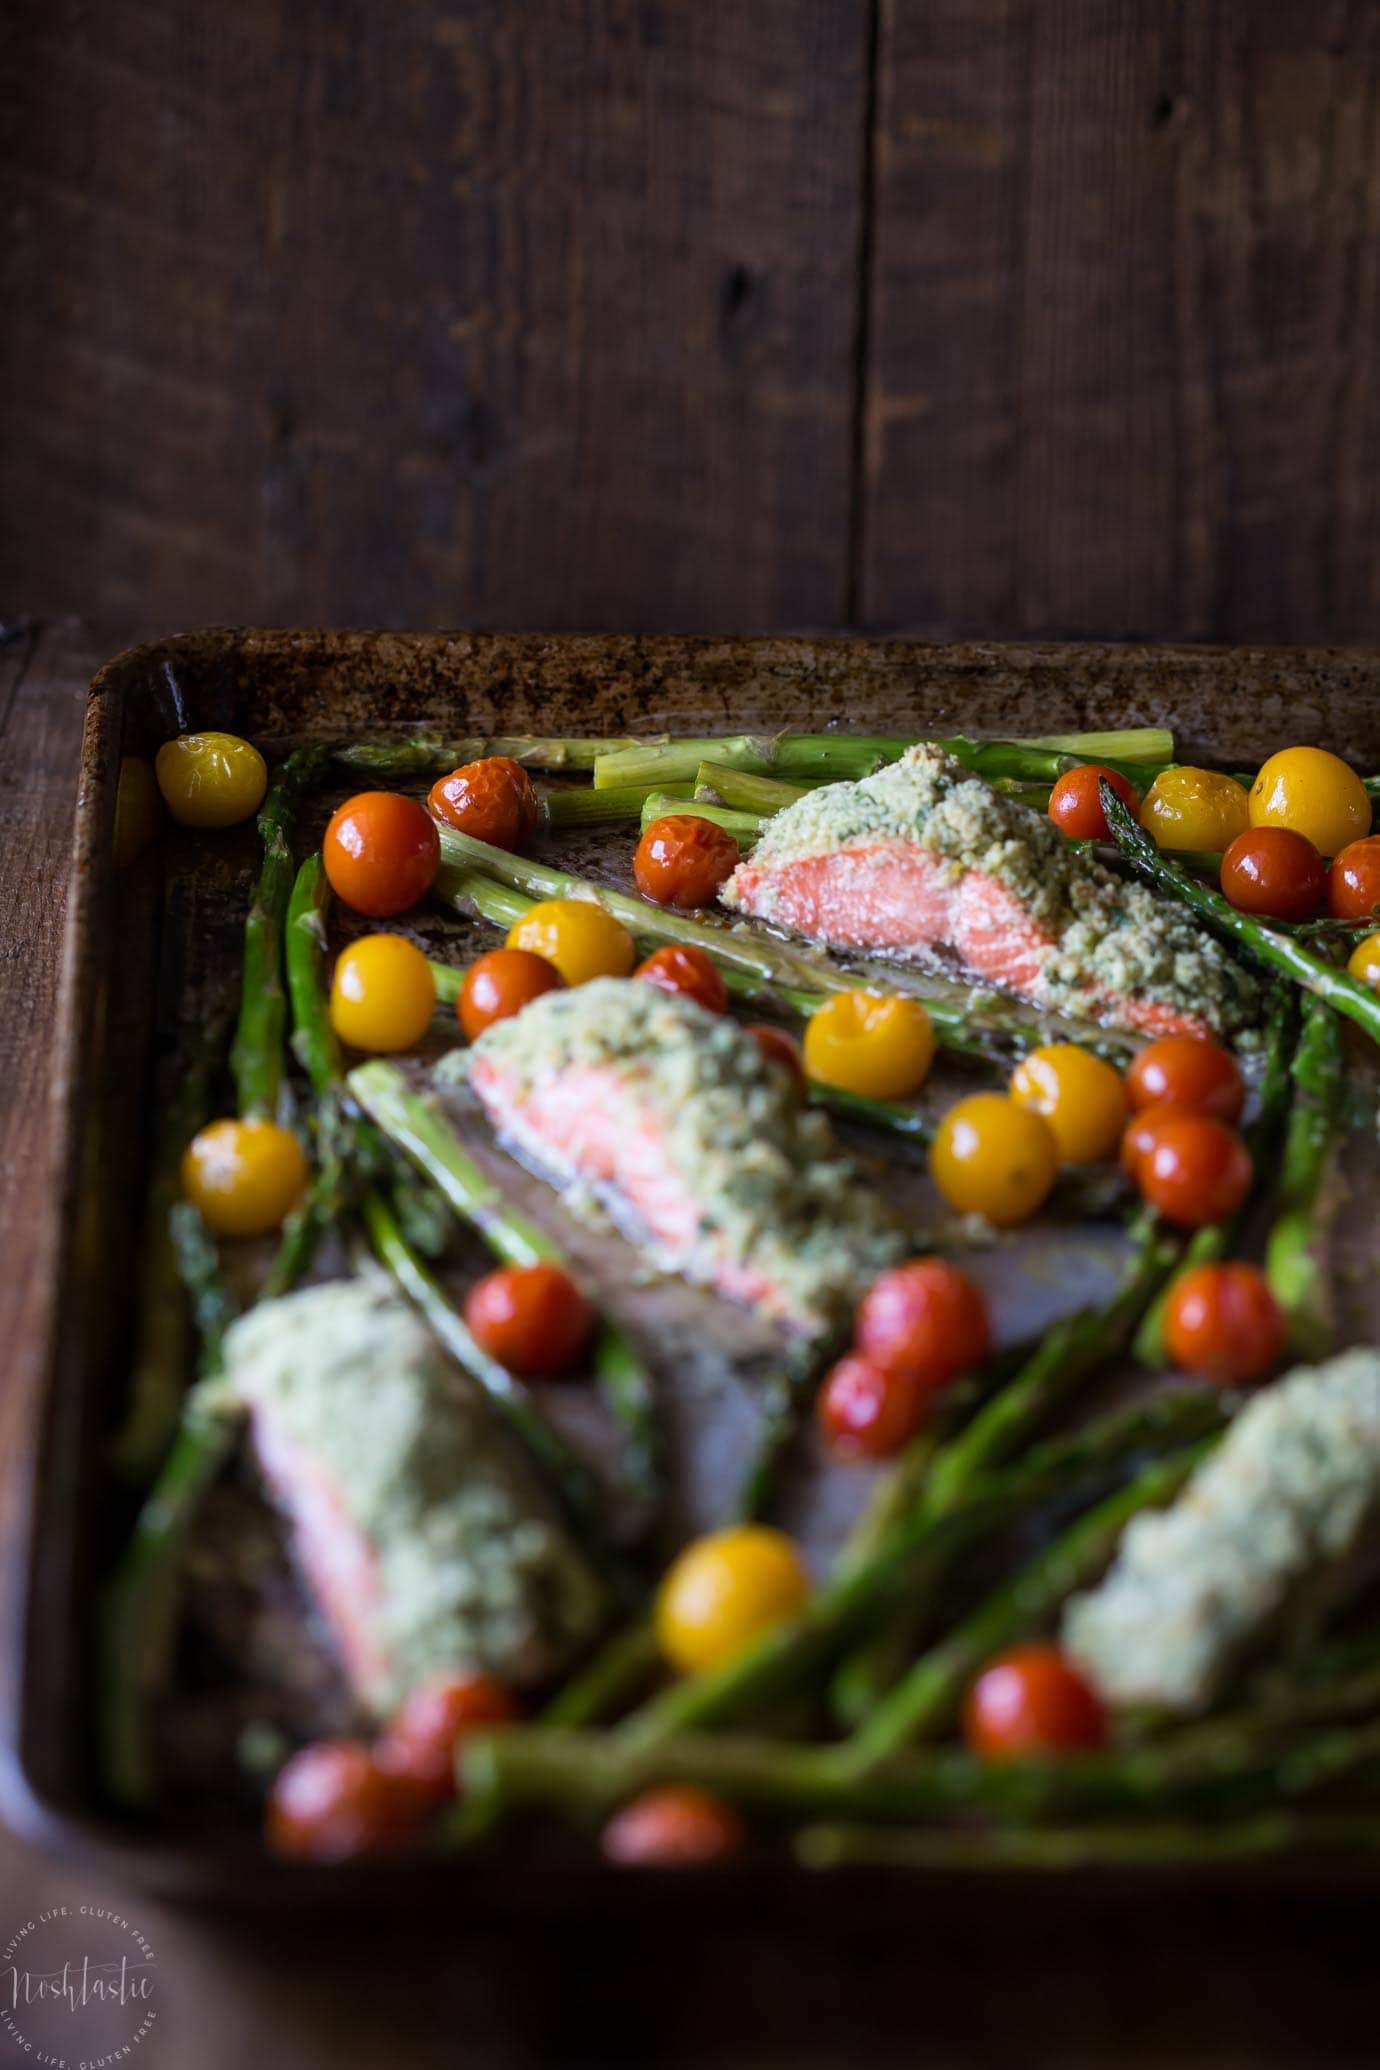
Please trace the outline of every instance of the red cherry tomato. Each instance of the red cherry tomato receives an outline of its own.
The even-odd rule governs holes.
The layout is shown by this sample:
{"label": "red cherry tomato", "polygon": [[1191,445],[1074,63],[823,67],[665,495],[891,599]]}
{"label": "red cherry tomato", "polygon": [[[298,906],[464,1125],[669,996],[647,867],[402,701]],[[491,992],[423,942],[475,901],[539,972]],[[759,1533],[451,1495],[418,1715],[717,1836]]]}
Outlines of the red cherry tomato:
{"label": "red cherry tomato", "polygon": [[1042,1643],[1017,1647],[991,1661],[971,1686],[964,1709],[964,1735],[971,1752],[988,1762],[1102,1748],[1108,1741],[1107,1715],[1098,1694],[1056,1648]]}
{"label": "red cherry tomato", "polygon": [[936,1258],[915,1259],[881,1273],[864,1296],[857,1313],[855,1341],[864,1358],[888,1371],[907,1370],[945,1380],[984,1361],[991,1349],[991,1332],[984,1295],[964,1273]]}
{"label": "red cherry tomato", "polygon": [[706,951],[690,945],[668,945],[655,951],[634,970],[632,977],[652,984],[669,993],[679,993],[691,998],[711,1013],[722,1013],[727,1009],[728,993],[723,976]]}
{"label": "red cherry tomato", "polygon": [[1319,850],[1303,835],[1284,827],[1251,828],[1235,836],[1224,853],[1220,865],[1220,887],[1224,896],[1240,911],[1288,921],[1304,920],[1317,911],[1328,874]]}
{"label": "red cherry tomato", "polygon": [[610,1820],[601,1837],[601,1851],[607,1860],[621,1866],[674,1866],[710,1863],[738,1854],[746,1843],[746,1830],[735,1808],[697,1786],[680,1785],[651,1790],[629,1803]]}
{"label": "red cherry tomato", "polygon": [[332,889],[345,904],[371,918],[391,918],[416,904],[429,890],[439,866],[439,837],[433,821],[416,801],[391,792],[375,791],[358,794],[339,807],[329,822],[322,844],[323,865]]}
{"label": "red cherry tomato", "polygon": [[1253,1176],[1252,1158],[1239,1135],[1223,1122],[1209,1115],[1188,1114],[1162,1119],[1140,1159],[1134,1176],[1144,1199],[1165,1219],[1178,1226],[1193,1228],[1225,1220],[1243,1204]]}
{"label": "red cherry tomato", "polygon": [[544,957],[527,950],[502,948],[486,952],[468,969],[457,1004],[458,1017],[466,1037],[472,1042],[493,1023],[512,1017],[535,998],[551,990],[565,988],[561,973]]}
{"label": "red cherry tomato", "polygon": [[567,1372],[579,1359],[591,1335],[595,1319],[593,1309],[566,1272],[553,1264],[539,1263],[531,1266],[502,1268],[487,1275],[470,1290],[464,1309],[465,1321],[480,1346],[512,1372],[523,1377],[554,1376]]}
{"label": "red cherry tomato", "polygon": [[744,1032],[754,1038],[764,1057],[787,1071],[795,1083],[802,1098],[807,1090],[807,1078],[800,1044],[789,1032],[772,1024],[752,1022],[744,1024]]}
{"label": "red cherry tomato", "polygon": [[687,908],[709,905],[740,860],[740,848],[732,835],[712,822],[689,814],[673,814],[654,821],[643,833],[634,855],[633,874],[642,895],[661,904]]}
{"label": "red cherry tomato", "polygon": [[1150,1043],[1137,1054],[1129,1067],[1126,1083],[1132,1106],[1137,1109],[1166,1104],[1213,1115],[1224,1121],[1234,1122],[1244,1106],[1244,1083],[1233,1055],[1211,1039],[1175,1034]]}
{"label": "red cherry tomato", "polygon": [[818,1399],[817,1416],[830,1450],[841,1458],[874,1459],[889,1457],[905,1445],[922,1425],[930,1399],[942,1382],[938,1375],[907,1369],[886,1370],[855,1352],[842,1357],[827,1374]]}
{"label": "red cherry tomato", "polygon": [[1327,901],[1330,914],[1340,920],[1359,923],[1372,921],[1380,910],[1380,835],[1370,835],[1348,844],[1335,858],[1328,874]]}
{"label": "red cherry tomato", "polygon": [[390,1773],[362,1741],[321,1741],[304,1747],[287,1761],[272,1785],[266,1816],[266,1838],[280,1855],[319,1861],[337,1861],[394,1847],[414,1832],[432,1805],[430,1797],[406,1776]]}
{"label": "red cherry tomato", "polygon": [[1109,841],[1110,833],[1100,793],[1100,782],[1106,781],[1135,818],[1139,817],[1140,796],[1127,778],[1103,765],[1091,763],[1067,772],[1057,780],[1051,791],[1048,808],[1049,816],[1068,839]]}
{"label": "red cherry tomato", "polygon": [[460,1740],[471,1732],[518,1722],[521,1712],[509,1689],[488,1674],[476,1672],[436,1678],[419,1686],[407,1698],[374,1750],[377,1763],[388,1773],[402,1776],[440,1802],[455,1794],[455,1751]]}
{"label": "red cherry tomato", "polygon": [[1262,1377],[1276,1364],[1286,1344],[1287,1321],[1264,1276],[1250,1264],[1232,1262],[1191,1267],[1176,1279],[1169,1294],[1164,1321],[1165,1342],[1172,1361],[1181,1370],[1201,1373],[1221,1384],[1232,1385]]}
{"label": "red cherry tomato", "polygon": [[1152,1145],[1162,1124],[1168,1119],[1186,1116],[1194,1110],[1166,1103],[1146,1108],[1133,1116],[1122,1137],[1120,1159],[1122,1168],[1133,1181],[1137,1179],[1141,1160]]}
{"label": "red cherry tomato", "polygon": [[509,850],[516,850],[531,838],[539,819],[539,800],[527,772],[510,757],[496,756],[463,765],[436,782],[428,797],[429,810],[436,818],[478,840]]}

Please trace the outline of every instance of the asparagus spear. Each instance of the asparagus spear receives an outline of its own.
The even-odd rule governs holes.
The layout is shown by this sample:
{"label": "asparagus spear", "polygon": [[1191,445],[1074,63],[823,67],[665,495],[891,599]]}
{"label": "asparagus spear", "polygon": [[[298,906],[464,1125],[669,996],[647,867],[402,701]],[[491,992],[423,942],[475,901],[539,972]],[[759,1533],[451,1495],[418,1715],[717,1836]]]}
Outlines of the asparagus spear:
{"label": "asparagus spear", "polygon": [[601,754],[639,746],[631,737],[616,739],[586,737],[494,736],[473,735],[439,739],[421,738],[384,743],[341,744],[333,750],[332,758],[350,777],[368,777],[379,782],[398,783],[445,775],[465,763],[493,756],[505,756],[529,768],[552,772],[590,770]]}
{"label": "asparagus spear", "polygon": [[660,1657],[651,1620],[642,1616],[619,1631],[597,1651],[591,1661],[558,1692],[542,1714],[542,1723],[555,1727],[574,1728],[596,1724],[617,1713],[652,1683],[660,1668]]}
{"label": "asparagus spear", "polygon": [[[351,1071],[347,1083],[353,1096],[386,1136],[427,1176],[461,1219],[475,1228],[494,1253],[508,1265],[525,1266],[545,1261],[569,1268],[561,1249],[541,1228],[517,1210],[467,1153],[432,1099],[413,1091],[398,1066],[376,1059]],[[624,1429],[628,1447],[628,1471],[634,1487],[645,1497],[655,1496],[660,1478],[654,1391],[650,1376],[621,1332],[605,1322],[596,1341],[593,1367],[603,1395]]]}
{"label": "asparagus spear", "polygon": [[1380,1850],[1380,1818],[1332,1813],[1268,1811],[1220,1825],[1181,1821],[1057,1828],[943,1827],[884,1829],[844,1825],[807,1826],[794,1835],[794,1851],[801,1864],[814,1870],[864,1866],[892,1869],[952,1870],[1079,1871],[1087,1868],[1201,1864],[1283,1854],[1331,1855]]}
{"label": "asparagus spear", "polygon": [[653,795],[662,800],[661,812],[691,810],[692,786],[686,784],[660,787],[637,785],[612,789],[596,789],[592,787],[548,789],[541,800],[544,822],[552,829],[633,821],[643,818],[647,799]]}
{"label": "asparagus spear", "polygon": [[643,742],[602,755],[594,763],[594,781],[600,787],[654,780],[687,780],[704,759],[757,774],[835,780],[861,777],[895,760],[921,739],[931,739],[983,776],[1005,776],[1035,781],[1056,776],[1080,761],[1097,760],[1111,767],[1133,766],[1144,781],[1172,755],[1172,736],[1161,729],[1145,728],[1105,734],[1052,735],[1034,739],[982,741],[961,737],[784,733],[773,737],[747,735],[673,741],[657,748]]}
{"label": "asparagus spear", "polygon": [[713,794],[723,805],[767,818],[809,793],[808,786],[755,775],[748,771],[712,761],[704,761],[696,768],[695,795]]}
{"label": "asparagus spear", "polygon": [[1100,787],[1109,826],[1120,853],[1152,887],[1183,902],[1218,933],[1270,970],[1282,973],[1364,1029],[1375,1040],[1380,1041],[1380,994],[1309,950],[1299,939],[1266,926],[1253,916],[1238,911],[1218,891],[1195,881],[1158,849],[1105,781]]}
{"label": "asparagus spear", "polygon": [[1325,1355],[1333,1338],[1331,1292],[1325,1259],[1327,1231],[1324,1214],[1338,1126],[1343,1066],[1340,1023],[1328,1005],[1314,995],[1304,1002],[1301,1033],[1293,1064],[1294,1098],[1285,1139],[1279,1186],[1277,1214],[1266,1244],[1266,1275],[1289,1324],[1289,1349],[1295,1357],[1311,1359]]}
{"label": "asparagus spear", "polygon": [[297,806],[304,791],[317,781],[328,759],[328,750],[314,746],[289,754],[269,789],[257,821],[264,856],[245,926],[241,1007],[231,1055],[240,1115],[247,1119],[276,1119],[282,1086],[284,1035],[287,1008],[282,975],[282,934],[293,878],[291,839]]}
{"label": "asparagus spear", "polygon": [[656,821],[670,814],[681,814],[704,819],[732,834],[742,847],[747,848],[757,839],[765,822],[760,814],[702,801],[694,798],[681,802],[671,791],[653,790],[646,794],[640,809],[640,823],[644,831]]}

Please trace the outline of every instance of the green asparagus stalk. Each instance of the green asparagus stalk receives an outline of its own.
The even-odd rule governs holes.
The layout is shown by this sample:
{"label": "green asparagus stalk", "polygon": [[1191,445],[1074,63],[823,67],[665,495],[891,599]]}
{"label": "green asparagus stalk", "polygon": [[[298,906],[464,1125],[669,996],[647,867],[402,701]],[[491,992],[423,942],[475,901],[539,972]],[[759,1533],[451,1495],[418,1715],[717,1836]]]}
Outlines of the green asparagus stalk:
{"label": "green asparagus stalk", "polygon": [[1380,1041],[1380,994],[1309,950],[1299,939],[1264,925],[1259,919],[1237,910],[1217,890],[1196,882],[1158,849],[1105,782],[1100,787],[1110,829],[1120,853],[1153,888],[1184,903],[1211,928],[1269,970],[1279,972],[1360,1026],[1373,1040]]}
{"label": "green asparagus stalk", "polygon": [[672,791],[654,790],[647,793],[640,810],[641,827],[644,831],[658,820],[671,814],[677,814],[704,819],[732,834],[743,848],[750,847],[757,839],[765,822],[759,814],[701,801],[694,798],[682,801]]}
{"label": "green asparagus stalk", "polygon": [[1311,1359],[1325,1355],[1333,1339],[1331,1290],[1326,1261],[1328,1182],[1333,1163],[1343,1085],[1343,1065],[1340,1024],[1330,1007],[1314,995],[1304,1002],[1301,1033],[1293,1064],[1294,1098],[1284,1144],[1276,1217],[1266,1244],[1266,1275],[1289,1324],[1289,1350],[1294,1357]]}
{"label": "green asparagus stalk", "polygon": [[984,1871],[1079,1871],[1091,1868],[1202,1864],[1287,1854],[1318,1856],[1373,1852],[1380,1848],[1380,1818],[1332,1813],[1268,1811],[1220,1825],[1181,1821],[1073,1827],[930,1827],[887,1829],[845,1825],[806,1826],[794,1836],[794,1853],[803,1866],[817,1870],[864,1866],[890,1869]]}
{"label": "green asparagus stalk", "polygon": [[585,737],[495,736],[474,735],[437,739],[420,738],[384,743],[339,744],[331,757],[349,777],[368,777],[378,782],[399,783],[443,776],[464,764],[492,756],[505,756],[529,768],[552,773],[590,770],[601,755],[641,744],[630,736],[619,739]]}
{"label": "green asparagus stalk", "polygon": [[645,820],[645,807],[648,797],[655,796],[662,801],[661,812],[688,810],[693,796],[692,786],[685,784],[666,786],[632,786],[613,789],[596,789],[592,787],[549,789],[542,796],[542,814],[547,827],[555,830],[628,821]]}
{"label": "green asparagus stalk", "polygon": [[257,820],[263,854],[261,870],[245,925],[243,976],[240,1012],[231,1055],[239,1112],[245,1119],[276,1119],[283,1082],[284,1041],[287,1007],[283,979],[283,930],[294,874],[291,840],[298,802],[326,766],[327,751],[316,746],[290,753],[271,785]]}
{"label": "green asparagus stalk", "polygon": [[553,1727],[578,1728],[601,1723],[622,1711],[654,1682],[662,1665],[652,1623],[647,1617],[640,1617],[615,1634],[595,1654],[591,1661],[563,1687],[542,1713],[542,1723]]}
{"label": "green asparagus stalk", "polygon": [[[600,756],[594,764],[594,781],[600,787],[650,781],[682,781],[692,778],[703,760],[761,775],[832,780],[859,778],[898,758],[925,736],[872,736],[786,733],[771,737],[744,735],[717,738],[676,740],[657,749],[641,744]],[[1110,767],[1160,765],[1172,756],[1172,736],[1160,729],[1135,729],[1112,734],[1054,735],[1039,739],[978,742],[961,736],[936,741],[980,774],[1035,780],[1057,776],[1064,765],[1094,759]]]}
{"label": "green asparagus stalk", "polygon": [[[414,1091],[397,1066],[378,1058],[351,1071],[347,1083],[352,1094],[381,1131],[425,1174],[459,1217],[474,1228],[503,1263],[520,1267],[548,1261],[569,1270],[565,1256],[546,1232],[519,1211],[467,1153],[433,1099]],[[595,1343],[594,1370],[602,1393],[623,1428],[627,1442],[629,1479],[640,1494],[653,1498],[659,1485],[659,1446],[652,1378],[620,1331],[605,1322]]]}
{"label": "green asparagus stalk", "polygon": [[808,794],[808,786],[755,775],[748,771],[712,761],[704,761],[697,767],[694,790],[697,797],[710,793],[723,805],[766,818]]}

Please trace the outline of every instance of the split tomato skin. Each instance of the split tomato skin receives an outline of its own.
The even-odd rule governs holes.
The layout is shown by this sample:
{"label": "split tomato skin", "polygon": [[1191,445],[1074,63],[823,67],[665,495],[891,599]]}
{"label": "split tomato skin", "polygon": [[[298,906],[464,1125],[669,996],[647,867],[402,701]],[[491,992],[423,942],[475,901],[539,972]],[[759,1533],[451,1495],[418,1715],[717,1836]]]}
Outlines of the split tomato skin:
{"label": "split tomato skin", "polygon": [[1106,1747],[1109,1736],[1106,1709],[1094,1689],[1055,1646],[1031,1643],[1012,1649],[992,1660],[969,1689],[963,1716],[964,1737],[971,1752],[985,1762],[1092,1751]]}
{"label": "split tomato skin", "polygon": [[1126,1087],[1134,1109],[1168,1105],[1212,1115],[1229,1123],[1238,1119],[1244,1106],[1245,1088],[1240,1069],[1231,1053],[1209,1038],[1173,1034],[1150,1043],[1138,1052],[1127,1072]]}
{"label": "split tomato skin", "polygon": [[909,1372],[943,1381],[983,1363],[991,1351],[992,1333],[984,1294],[965,1273],[937,1258],[918,1258],[881,1272],[862,1299],[856,1317],[855,1344],[864,1359],[888,1372]]}
{"label": "split tomato skin", "polygon": [[366,1743],[354,1739],[311,1743],[290,1757],[274,1781],[266,1811],[266,1837],[273,1850],[284,1857],[321,1862],[337,1862],[390,1850],[413,1836],[432,1806],[428,1794],[404,1775],[390,1772]]}
{"label": "split tomato skin", "polygon": [[1332,917],[1350,923],[1369,923],[1380,911],[1380,835],[1368,835],[1347,845],[1335,858],[1328,873],[1327,886],[1327,906]]}
{"label": "split tomato skin", "polygon": [[1250,1154],[1240,1136],[1225,1123],[1209,1115],[1189,1114],[1162,1120],[1139,1160],[1134,1176],[1144,1200],[1167,1221],[1179,1227],[1194,1228],[1227,1220],[1243,1205],[1254,1173]]}
{"label": "split tomato skin", "polygon": [[565,988],[565,980],[552,962],[529,950],[504,947],[484,953],[468,968],[457,1004],[457,1014],[464,1033],[471,1042],[497,1022],[513,1017],[534,999],[550,991]]}
{"label": "split tomato skin", "polygon": [[931,1397],[942,1377],[913,1368],[888,1370],[856,1351],[839,1358],[826,1377],[818,1398],[817,1417],[830,1452],[843,1459],[884,1459],[902,1449],[922,1426]]}
{"label": "split tomato skin", "polygon": [[455,1796],[457,1746],[468,1734],[520,1722],[521,1708],[505,1685],[487,1673],[476,1671],[434,1678],[411,1691],[375,1748],[375,1759],[388,1774],[401,1776],[440,1803]]}
{"label": "split tomato skin", "polygon": [[663,1867],[703,1865],[730,1858],[743,1850],[747,1838],[745,1825],[734,1806],[694,1785],[671,1785],[648,1791],[620,1809],[606,1825],[599,1845],[606,1860],[621,1867]]}
{"label": "split tomato skin", "polygon": [[1189,1268],[1176,1279],[1168,1296],[1164,1324],[1165,1345],[1175,1366],[1185,1372],[1201,1374],[1221,1385],[1237,1385],[1264,1377],[1275,1366],[1284,1351],[1288,1332],[1286,1318],[1262,1273],[1248,1263],[1230,1262]]}
{"label": "split tomato skin", "polygon": [[328,824],[322,847],[323,864],[333,892],[349,907],[370,918],[393,918],[417,904],[429,891],[440,864],[439,834],[433,821],[417,801],[389,791],[360,792],[337,809]]}
{"label": "split tomato skin", "polygon": [[429,793],[428,806],[432,816],[475,839],[509,851],[517,851],[530,840],[538,824],[540,809],[537,793],[525,769],[509,756],[492,756],[461,766],[436,782]]}
{"label": "split tomato skin", "polygon": [[709,1012],[722,1015],[728,1007],[728,991],[722,974],[706,952],[692,945],[670,944],[657,949],[632,972],[634,979],[651,984],[668,993],[689,997]]}
{"label": "split tomato skin", "polygon": [[1327,869],[1317,848],[1304,835],[1284,827],[1265,826],[1251,829],[1235,837],[1221,858],[1219,877],[1221,892],[1236,909],[1249,914],[1291,922],[1309,918],[1319,907],[1327,880]]}
{"label": "split tomato skin", "polygon": [[1128,778],[1104,765],[1089,763],[1067,772],[1058,778],[1051,791],[1048,807],[1049,817],[1067,838],[1106,842],[1111,838],[1100,790],[1101,781],[1107,782],[1135,819],[1139,819],[1140,795]]}
{"label": "split tomato skin", "polygon": [[464,1304],[464,1321],[482,1348],[514,1374],[525,1378],[561,1376],[577,1364],[591,1337],[595,1322],[594,1310],[569,1275],[558,1266],[545,1262],[523,1267],[503,1267],[487,1275],[472,1288]]}
{"label": "split tomato skin", "polygon": [[654,821],[642,834],[634,854],[633,873],[639,892],[653,902],[688,910],[712,904],[740,860],[739,844],[729,832],[712,822],[691,814],[671,814]]}

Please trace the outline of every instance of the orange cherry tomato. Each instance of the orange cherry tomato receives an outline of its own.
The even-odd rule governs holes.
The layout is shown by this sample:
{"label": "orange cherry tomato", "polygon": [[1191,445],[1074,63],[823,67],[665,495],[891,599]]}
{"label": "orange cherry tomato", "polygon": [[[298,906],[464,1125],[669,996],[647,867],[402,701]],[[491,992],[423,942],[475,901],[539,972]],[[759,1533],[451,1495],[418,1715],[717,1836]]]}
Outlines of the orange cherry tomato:
{"label": "orange cherry tomato", "polygon": [[384,1771],[406,1778],[440,1802],[456,1792],[455,1763],[458,1742],[471,1732],[519,1722],[521,1711],[510,1691],[492,1676],[479,1671],[438,1677],[411,1691],[376,1747],[375,1758]]}
{"label": "orange cherry tomato", "polygon": [[673,814],[654,821],[642,835],[634,855],[633,874],[641,894],[659,904],[688,908],[710,905],[740,859],[740,848],[732,835],[712,822],[687,814]]}
{"label": "orange cherry tomato", "polygon": [[1057,780],[1051,791],[1048,808],[1049,816],[1068,838],[1101,841],[1110,840],[1110,832],[1100,793],[1100,782],[1106,781],[1135,818],[1139,817],[1140,796],[1128,778],[1103,765],[1091,763],[1067,772]]}
{"label": "orange cherry tomato", "polygon": [[985,1299],[979,1288],[960,1270],[936,1258],[917,1258],[882,1272],[865,1294],[857,1312],[855,1343],[864,1358],[888,1371],[909,1371],[943,1380],[983,1362],[991,1349],[991,1332]]}
{"label": "orange cherry tomato", "polygon": [[595,1317],[590,1304],[566,1272],[554,1264],[540,1263],[529,1266],[501,1268],[487,1275],[471,1289],[464,1306],[465,1321],[480,1346],[512,1372],[523,1377],[563,1375],[578,1361],[592,1333]]}
{"label": "orange cherry tomato", "polygon": [[963,1714],[964,1735],[971,1752],[987,1762],[1103,1748],[1108,1742],[1107,1716],[1100,1697],[1056,1647],[1044,1644],[1026,1644],[1012,1649],[992,1660],[969,1689]]}
{"label": "orange cherry tomato", "polygon": [[910,1440],[923,1423],[929,1400],[943,1380],[940,1375],[911,1368],[887,1370],[858,1353],[849,1353],[835,1363],[826,1377],[818,1398],[817,1417],[831,1451],[839,1457],[876,1459],[891,1456]]}
{"label": "orange cherry tomato", "polygon": [[565,981],[555,966],[542,956],[528,950],[500,948],[485,953],[468,969],[457,1004],[458,1017],[466,1037],[473,1042],[491,1024],[514,1016],[533,999],[551,990],[564,988]]}
{"label": "orange cherry tomato", "polygon": [[739,1854],[746,1842],[746,1829],[735,1808],[697,1786],[678,1785],[650,1790],[627,1805],[608,1822],[600,1842],[605,1859],[620,1866],[677,1866],[710,1863]]}
{"label": "orange cherry tomato", "polygon": [[1247,1263],[1233,1262],[1190,1267],[1173,1282],[1163,1322],[1166,1345],[1174,1365],[1184,1371],[1201,1373],[1218,1383],[1231,1385],[1262,1377],[1274,1366],[1284,1349],[1288,1330],[1285,1316],[1262,1273]]}
{"label": "orange cherry tomato", "polygon": [[1229,1123],[1238,1119],[1244,1104],[1244,1086],[1240,1070],[1232,1054],[1211,1039],[1175,1034],[1150,1043],[1137,1054],[1129,1067],[1126,1083],[1132,1106],[1137,1109],[1166,1104],[1212,1115]]}
{"label": "orange cherry tomato", "polygon": [[1249,1190],[1253,1174],[1252,1159],[1241,1137],[1224,1122],[1208,1115],[1188,1114],[1162,1120],[1138,1163],[1135,1178],[1144,1199],[1164,1219],[1178,1226],[1192,1228],[1223,1221],[1237,1211]]}
{"label": "orange cherry tomato", "polygon": [[389,791],[359,793],[337,809],[328,825],[322,846],[323,864],[332,889],[345,904],[370,918],[394,917],[417,903],[429,891],[440,863],[439,835],[432,820],[418,802]]}
{"label": "orange cherry tomato", "polygon": [[1315,912],[1321,901],[1327,877],[1326,867],[1317,849],[1304,835],[1283,827],[1252,828],[1236,836],[1222,855],[1219,875],[1221,892],[1239,911],[1287,921],[1303,920]]}
{"label": "orange cherry tomato", "polygon": [[1327,905],[1332,916],[1343,921],[1369,923],[1380,911],[1380,835],[1368,835],[1347,845],[1335,858],[1328,873],[1327,888]]}
{"label": "orange cherry tomato", "polygon": [[295,1753],[278,1773],[271,1790],[266,1815],[266,1836],[272,1849],[283,1856],[319,1861],[339,1861],[392,1848],[413,1834],[431,1807],[431,1798],[405,1775],[392,1773],[381,1764],[370,1747],[358,1740],[314,1742]]}
{"label": "orange cherry tomato", "polygon": [[678,993],[691,998],[711,1013],[724,1013],[728,1002],[727,986],[720,971],[706,952],[692,945],[668,945],[656,950],[632,972],[633,978],[650,983],[669,993]]}
{"label": "orange cherry tomato", "polygon": [[539,801],[529,775],[515,760],[505,756],[494,756],[463,765],[436,782],[428,797],[430,813],[452,827],[493,846],[515,851],[531,838],[539,819]]}
{"label": "orange cherry tomato", "polygon": [[744,1033],[752,1035],[766,1060],[780,1066],[790,1074],[802,1098],[807,1090],[807,1076],[800,1044],[789,1032],[773,1024],[755,1022],[744,1024]]}
{"label": "orange cherry tomato", "polygon": [[1188,1116],[1193,1110],[1166,1102],[1145,1108],[1132,1117],[1122,1137],[1120,1159],[1122,1168],[1133,1180],[1137,1179],[1141,1161],[1155,1140],[1161,1127],[1166,1120]]}

